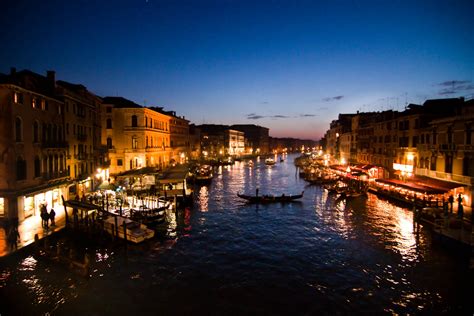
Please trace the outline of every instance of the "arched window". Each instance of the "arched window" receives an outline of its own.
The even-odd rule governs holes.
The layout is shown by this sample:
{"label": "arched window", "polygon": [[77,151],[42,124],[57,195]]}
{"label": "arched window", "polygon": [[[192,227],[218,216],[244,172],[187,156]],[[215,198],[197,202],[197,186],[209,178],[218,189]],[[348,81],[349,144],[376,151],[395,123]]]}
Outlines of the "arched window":
{"label": "arched window", "polygon": [[131,118],[131,123],[132,127],[137,127],[137,116],[135,115],[134,114]]}
{"label": "arched window", "polygon": [[16,166],[16,170],[17,180],[25,180],[26,178],[26,162],[22,157],[18,157],[17,160]]}
{"label": "arched window", "polygon": [[106,128],[108,129],[112,129],[112,121],[110,118],[106,120]]}
{"label": "arched window", "polygon": [[40,142],[39,141],[39,123],[36,121],[35,120],[33,127],[33,139],[34,143]]}
{"label": "arched window", "polygon": [[108,149],[112,149],[112,140],[109,136],[107,139],[107,147]]}
{"label": "arched window", "polygon": [[41,165],[40,158],[37,156],[35,156],[34,163],[34,178],[42,176],[41,175]]}
{"label": "arched window", "polygon": [[16,142],[20,142],[23,140],[22,127],[22,120],[20,117],[16,117],[15,122],[15,138]]}

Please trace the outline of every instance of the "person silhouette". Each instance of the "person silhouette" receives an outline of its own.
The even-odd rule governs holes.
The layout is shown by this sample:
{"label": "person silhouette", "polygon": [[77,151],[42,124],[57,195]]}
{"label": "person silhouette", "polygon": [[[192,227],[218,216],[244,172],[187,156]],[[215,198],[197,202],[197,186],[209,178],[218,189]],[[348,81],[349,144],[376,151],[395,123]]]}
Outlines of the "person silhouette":
{"label": "person silhouette", "polygon": [[53,208],[51,208],[51,210],[49,214],[49,218],[51,222],[51,226],[55,225],[55,212]]}
{"label": "person silhouette", "polygon": [[463,199],[461,195],[461,194],[459,194],[457,199],[458,203],[458,218],[463,218],[463,206],[462,201],[463,203]]}

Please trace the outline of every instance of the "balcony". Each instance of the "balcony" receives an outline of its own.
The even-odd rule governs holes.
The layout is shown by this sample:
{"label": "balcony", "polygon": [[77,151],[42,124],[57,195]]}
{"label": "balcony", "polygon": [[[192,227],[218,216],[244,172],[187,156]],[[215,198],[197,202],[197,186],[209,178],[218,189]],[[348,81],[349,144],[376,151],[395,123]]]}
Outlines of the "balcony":
{"label": "balcony", "polygon": [[76,137],[78,141],[87,141],[87,135],[85,134],[77,134]]}
{"label": "balcony", "polygon": [[62,141],[49,141],[45,142],[41,142],[40,144],[41,148],[45,149],[50,148],[67,148],[68,146],[68,142]]}
{"label": "balcony", "polygon": [[463,145],[456,145],[457,149],[457,150],[462,151],[469,152],[473,152],[474,150],[474,145],[467,145],[461,144]]}
{"label": "balcony", "polygon": [[439,149],[441,151],[455,151],[456,149],[456,144],[451,143],[449,144],[440,144]]}
{"label": "balcony", "polygon": [[41,176],[43,180],[52,180],[66,177],[68,176],[67,171],[68,170],[63,170],[63,171],[44,173],[42,173]]}
{"label": "balcony", "polygon": [[74,157],[77,160],[87,160],[89,158],[89,154],[85,153],[77,153],[79,154],[75,154]]}
{"label": "balcony", "polygon": [[418,175],[426,176],[437,179],[462,183],[468,185],[474,185],[474,177],[467,176],[448,173],[437,171],[430,170],[426,169],[417,168],[415,173]]}

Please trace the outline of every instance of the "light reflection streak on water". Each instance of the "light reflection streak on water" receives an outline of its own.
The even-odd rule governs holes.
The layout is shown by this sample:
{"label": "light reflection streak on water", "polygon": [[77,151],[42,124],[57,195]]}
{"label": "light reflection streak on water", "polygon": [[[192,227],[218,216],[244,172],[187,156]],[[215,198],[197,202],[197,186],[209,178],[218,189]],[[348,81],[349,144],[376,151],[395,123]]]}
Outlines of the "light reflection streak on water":
{"label": "light reflection streak on water", "polygon": [[413,261],[418,259],[419,255],[417,251],[417,241],[414,231],[413,216],[412,212],[394,205],[386,201],[379,199],[372,195],[369,198],[369,203],[373,205],[372,210],[374,210],[375,221],[373,221],[375,225],[380,225],[379,227],[384,230],[385,242],[389,244],[391,249],[399,253],[404,260]]}
{"label": "light reflection streak on water", "polygon": [[209,195],[209,191],[207,186],[201,186],[199,190],[198,200],[199,206],[199,210],[202,212],[206,212],[208,211]]}

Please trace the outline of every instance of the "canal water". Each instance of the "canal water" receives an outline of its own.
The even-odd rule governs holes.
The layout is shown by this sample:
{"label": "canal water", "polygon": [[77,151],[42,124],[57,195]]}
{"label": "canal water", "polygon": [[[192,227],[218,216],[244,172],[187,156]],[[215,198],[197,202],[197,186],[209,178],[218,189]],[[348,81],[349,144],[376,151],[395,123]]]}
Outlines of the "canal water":
{"label": "canal water", "polygon": [[[295,155],[289,155],[284,161],[267,167],[262,160],[255,160],[255,166],[250,168],[246,162],[237,162],[232,166],[220,167],[211,185],[196,187],[194,205],[176,214],[169,213],[167,226],[160,229],[161,237],[140,245],[121,245],[80,243],[92,257],[90,275],[85,278],[63,264],[55,262],[30,249],[0,262],[0,315],[68,315],[203,314],[244,314],[299,315],[372,313],[401,314],[472,314],[472,275],[468,267],[468,259],[432,242],[430,231],[422,229],[415,234],[412,212],[379,199],[373,195],[347,202],[330,195],[319,186],[309,186],[299,177],[293,162]],[[297,194],[305,191],[302,201],[287,204],[249,205],[236,196],[237,192],[254,194],[257,187],[261,194]],[[62,236],[57,242],[67,243]]]}

